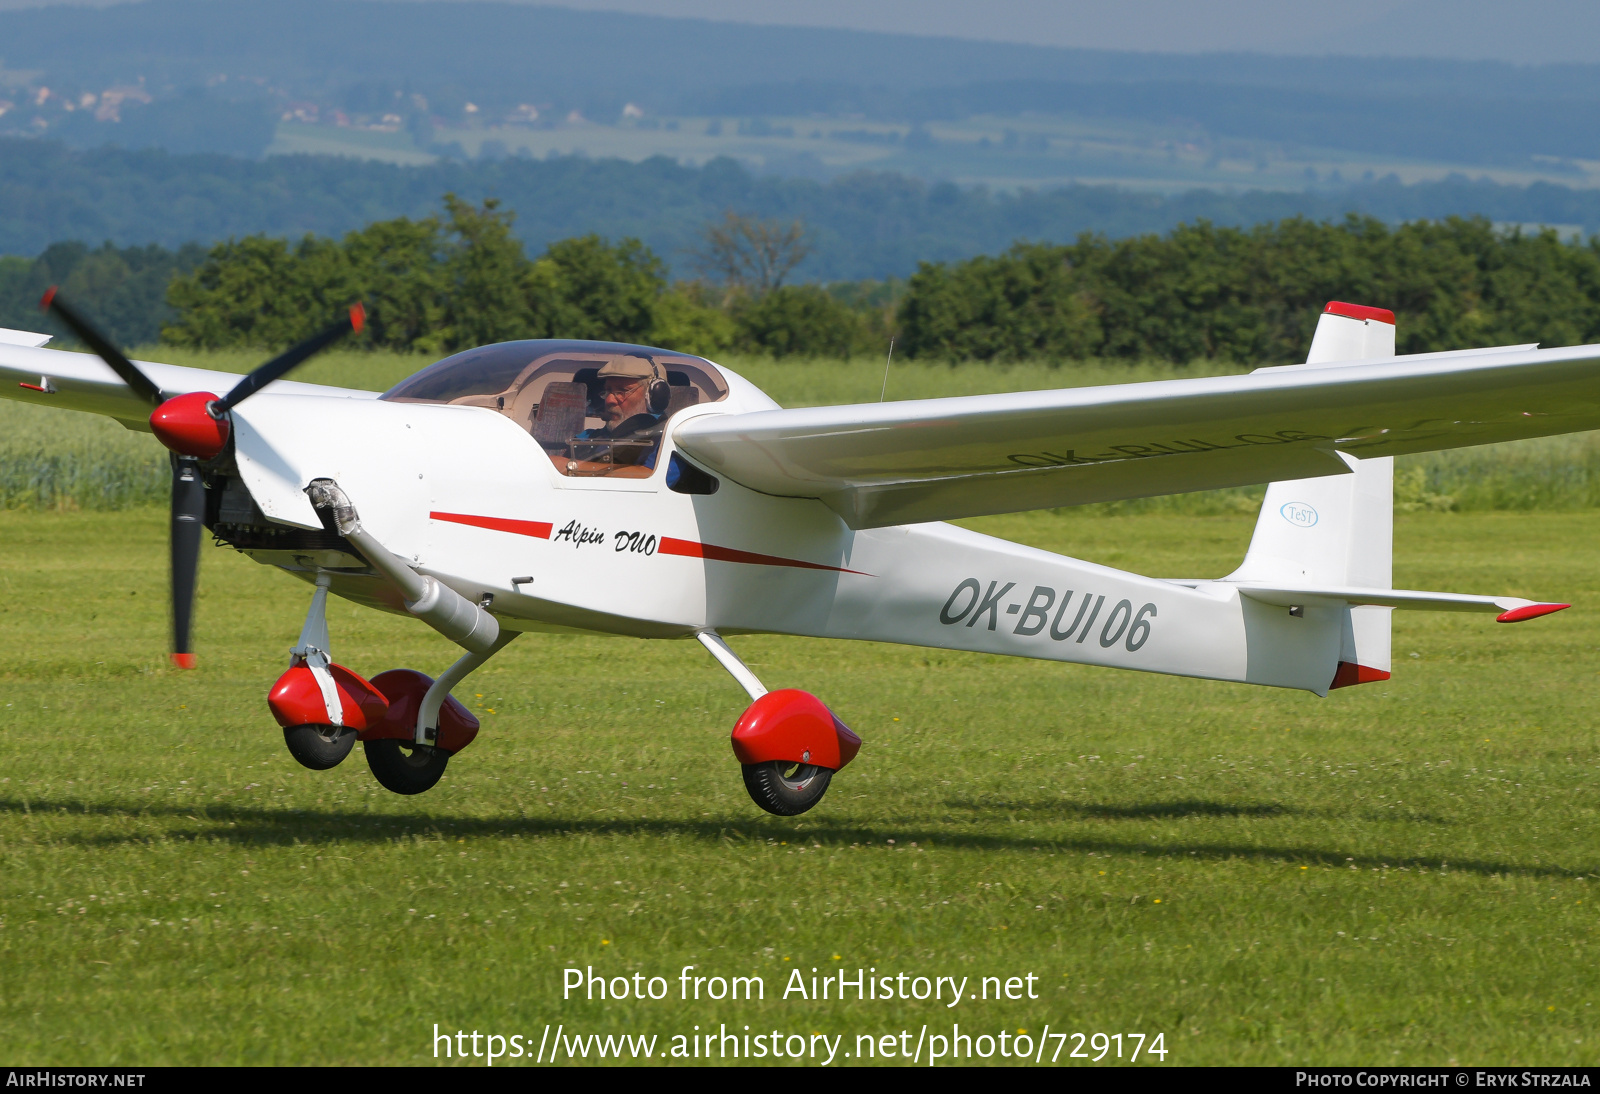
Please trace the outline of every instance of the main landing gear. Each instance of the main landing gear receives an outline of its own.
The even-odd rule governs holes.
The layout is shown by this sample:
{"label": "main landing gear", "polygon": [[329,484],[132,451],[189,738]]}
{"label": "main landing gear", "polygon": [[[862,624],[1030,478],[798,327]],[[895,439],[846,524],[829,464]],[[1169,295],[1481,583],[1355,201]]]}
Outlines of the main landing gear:
{"label": "main landing gear", "polygon": [[[443,776],[451,758],[475,739],[480,723],[449,691],[517,636],[515,631],[504,631],[482,652],[467,652],[435,680],[416,670],[390,669],[369,681],[330,660],[325,606],[332,575],[319,572],[307,617],[287,670],[270,690],[268,704],[296,761],[313,770],[328,770],[343,762],[359,739],[370,770],[381,785],[395,793],[411,796],[431,789]],[[815,696],[795,688],[769,692],[715,632],[706,629],[696,637],[753,699],[733,730],[731,742],[747,791],[755,805],[776,816],[797,816],[813,808],[824,796],[834,776],[855,757],[863,742]]]}
{"label": "main landing gear", "polygon": [[769,693],[716,633],[702,630],[696,637],[754,700],[741,717],[732,734],[732,748],[741,765],[744,784],[754,804],[777,816],[796,816],[809,810],[821,800],[835,774],[853,759],[859,750],[862,740],[812,694],[791,688]]}
{"label": "main landing gear", "polygon": [[331,577],[319,572],[307,617],[288,669],[269,692],[268,706],[283,729],[286,745],[295,760],[311,770],[329,770],[343,761],[360,740],[370,770],[381,785],[398,794],[413,795],[429,790],[442,778],[451,757],[472,742],[479,729],[479,722],[449,691],[516,636],[507,630],[487,653],[467,653],[436,680],[416,670],[390,669],[369,681],[330,660],[325,601]]}
{"label": "main landing gear", "polygon": [[805,812],[820,801],[830,782],[833,772],[826,767],[782,760],[771,760],[758,763],[741,765],[744,784],[752,800],[767,812],[781,816],[794,816]]}

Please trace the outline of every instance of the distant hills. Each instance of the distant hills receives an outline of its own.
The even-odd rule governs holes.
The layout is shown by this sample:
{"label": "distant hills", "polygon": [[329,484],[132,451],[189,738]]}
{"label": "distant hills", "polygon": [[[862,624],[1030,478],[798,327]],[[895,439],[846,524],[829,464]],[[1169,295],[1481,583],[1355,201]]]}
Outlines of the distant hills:
{"label": "distant hills", "polygon": [[[1404,59],[1122,53],[846,31],[734,24],[465,0],[276,0],[269,4],[216,3],[212,0],[148,0],[105,8],[61,7],[0,12],[0,133],[55,137],[82,148],[104,144],[259,156],[284,118],[352,133],[395,134],[412,153],[492,155],[517,141],[470,137],[488,126],[543,129],[714,115],[750,119],[853,119],[915,126],[974,117],[1071,116],[1177,157],[1198,148],[1203,160],[1271,161],[1323,152],[1381,157],[1404,177],[1441,176],[1450,166],[1490,168],[1587,184],[1591,164],[1600,164],[1600,67]],[[975,166],[954,152],[973,152],[979,140],[974,132],[969,148],[952,136],[890,166],[929,178],[1009,178],[1004,163]],[[1110,177],[1102,164],[1060,147],[1056,176]],[[805,172],[804,154],[793,154],[779,173]],[[1149,176],[1169,191],[1184,180]],[[1349,177],[1386,166],[1363,162]],[[1280,176],[1261,183],[1284,189]]]}
{"label": "distant hills", "polygon": [[1116,237],[1159,231],[1204,217],[1220,224],[1249,224],[1296,215],[1333,220],[1355,211],[1390,221],[1482,214],[1500,222],[1555,224],[1588,233],[1600,229],[1600,192],[1552,185],[1506,186],[1460,178],[1407,185],[1389,179],[1316,192],[1193,190],[1171,196],[1111,187],[1077,186],[1003,193],[866,171],[827,181],[759,175],[726,158],[691,168],[661,157],[637,163],[576,157],[405,166],[333,157],[285,156],[256,161],[234,157],[105,148],[79,152],[50,141],[0,137],[0,254],[32,256],[59,241],[177,247],[259,232],[280,236],[337,235],[379,219],[434,213],[447,190],[473,201],[496,196],[517,213],[516,230],[531,252],[556,239],[593,232],[614,239],[634,235],[680,271],[703,226],[729,208],[754,216],[804,220],[816,246],[798,275],[813,281],[907,276],[920,261],[952,260],[1002,250],[1018,239],[1068,242],[1084,230]]}
{"label": "distant hills", "polygon": [[1458,214],[1592,231],[1600,227],[1600,65],[1540,65],[1405,59],[1120,53],[872,33],[722,23],[467,0],[278,0],[254,5],[198,0],[151,0],[117,5],[0,11],[0,254],[35,255],[59,240],[173,247],[256,232],[335,235],[381,218],[427,215],[445,191],[500,198],[518,213],[518,232],[531,248],[579,233],[637,237],[679,267],[704,224],[726,210],[806,221],[816,245],[800,275],[825,281],[907,275],[920,262],[997,252],[1018,239],[1067,241],[1084,230],[1125,237],[1204,217],[1225,225],[1362,212],[1391,221]]}

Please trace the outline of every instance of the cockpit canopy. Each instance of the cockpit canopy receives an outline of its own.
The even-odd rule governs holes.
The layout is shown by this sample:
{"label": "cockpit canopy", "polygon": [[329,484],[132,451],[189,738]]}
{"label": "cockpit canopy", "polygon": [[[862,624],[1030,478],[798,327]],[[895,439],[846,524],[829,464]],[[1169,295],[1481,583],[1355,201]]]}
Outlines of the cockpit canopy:
{"label": "cockpit canopy", "polygon": [[[597,374],[604,364],[619,357],[641,357],[653,360],[664,368],[672,392],[666,417],[686,407],[725,399],[729,387],[709,361],[674,351],[625,344],[588,341],[528,340],[488,345],[452,355],[411,376],[380,396],[383,400],[486,407],[497,410],[533,434],[540,408],[550,384],[582,385],[586,397],[583,428],[601,426],[602,403]],[[570,392],[575,389],[565,386],[558,391]]]}
{"label": "cockpit canopy", "polygon": [[[539,443],[560,474],[570,477],[646,478],[654,474],[666,420],[689,406],[726,399],[729,387],[713,365],[697,357],[649,347],[589,341],[526,340],[480,347],[445,358],[402,382],[381,396],[382,400],[470,406],[492,409],[513,420]],[[653,402],[618,432],[605,427],[605,397],[599,373],[606,364],[626,358],[651,360],[665,374],[669,395],[664,405]],[[675,465],[667,474],[668,486],[678,490],[683,471]]]}

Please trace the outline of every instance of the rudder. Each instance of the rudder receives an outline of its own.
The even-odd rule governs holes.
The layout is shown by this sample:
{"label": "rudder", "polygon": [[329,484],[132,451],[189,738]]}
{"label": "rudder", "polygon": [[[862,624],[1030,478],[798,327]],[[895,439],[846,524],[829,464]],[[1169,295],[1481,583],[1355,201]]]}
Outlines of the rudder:
{"label": "rudder", "polygon": [[[1245,560],[1229,579],[1297,585],[1392,588],[1393,457],[1359,460],[1340,452],[1353,473],[1270,483]],[[1321,317],[1306,362],[1310,365],[1352,364],[1395,355],[1395,323],[1392,311],[1330,301]],[[1331,687],[1388,679],[1391,665],[1391,607],[1354,607],[1347,610],[1338,664]]]}

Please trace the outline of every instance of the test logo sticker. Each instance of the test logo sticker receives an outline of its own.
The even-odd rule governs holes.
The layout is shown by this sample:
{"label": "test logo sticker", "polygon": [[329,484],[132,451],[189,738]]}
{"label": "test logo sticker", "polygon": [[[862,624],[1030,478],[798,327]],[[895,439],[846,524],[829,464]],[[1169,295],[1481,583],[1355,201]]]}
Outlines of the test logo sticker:
{"label": "test logo sticker", "polygon": [[[1028,638],[1047,632],[1056,643],[1074,639],[1080,645],[1092,634],[1106,604],[1106,596],[1086,592],[1077,600],[1075,613],[1069,613],[1076,594],[1072,589],[1060,595],[1050,587],[1036,586],[1025,601],[1004,605],[1006,616],[1020,616],[1011,633]],[[948,627],[964,623],[969,629],[984,621],[989,631],[996,631],[1002,599],[1016,587],[1014,582],[989,581],[987,591],[975,577],[960,581],[939,612],[939,621]],[[1137,652],[1149,641],[1153,621],[1158,615],[1157,605],[1148,602],[1136,611],[1131,601],[1123,598],[1112,607],[1096,637],[1101,647],[1108,649],[1122,642],[1129,652]]]}
{"label": "test logo sticker", "polygon": [[1280,507],[1280,513],[1285,520],[1296,527],[1309,528],[1317,524],[1319,518],[1316,510],[1310,505],[1300,502],[1287,502]]}

